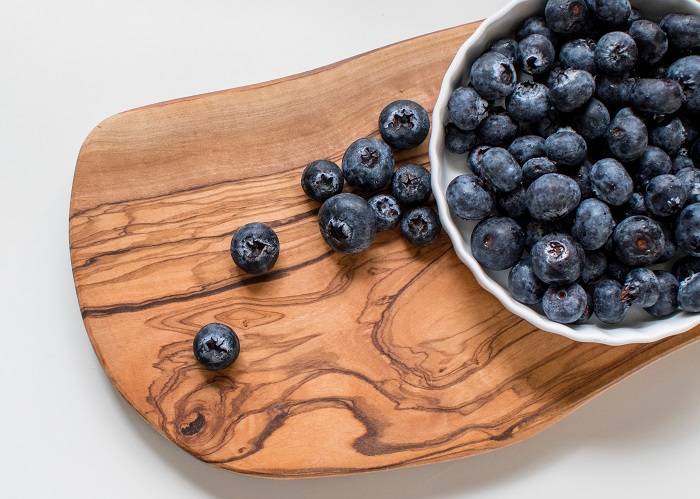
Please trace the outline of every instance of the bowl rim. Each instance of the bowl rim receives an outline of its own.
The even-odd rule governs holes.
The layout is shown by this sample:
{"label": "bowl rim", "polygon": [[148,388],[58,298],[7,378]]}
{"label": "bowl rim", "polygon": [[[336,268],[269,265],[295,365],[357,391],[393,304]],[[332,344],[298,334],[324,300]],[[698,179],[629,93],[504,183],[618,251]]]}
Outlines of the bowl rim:
{"label": "bowl rim", "polygon": [[[560,335],[579,342],[599,343],[614,346],[630,344],[655,342],[687,331],[700,323],[700,314],[693,314],[694,321],[672,320],[681,317],[687,317],[691,315],[681,312],[667,319],[660,319],[665,323],[657,327],[641,331],[629,326],[604,326],[594,323],[585,328],[580,328],[554,322],[531,308],[513,299],[505,288],[491,277],[464,247],[468,243],[464,239],[460,230],[455,224],[446,201],[446,196],[440,181],[444,167],[442,157],[445,151],[444,142],[444,127],[447,122],[446,116],[447,102],[453,90],[462,79],[462,68],[467,66],[466,54],[468,50],[488,36],[491,29],[510,15],[512,10],[521,5],[544,5],[545,0],[512,0],[492,15],[485,19],[473,34],[467,38],[458,50],[444,75],[436,102],[433,108],[431,134],[429,144],[429,156],[432,173],[431,178],[432,188],[441,222],[451,241],[458,258],[468,267],[479,284],[490,293],[508,310],[541,330]],[[674,0],[674,4],[683,4],[686,10],[700,15],[700,4],[695,0]],[[665,0],[631,0],[633,6],[649,3],[660,4]]]}

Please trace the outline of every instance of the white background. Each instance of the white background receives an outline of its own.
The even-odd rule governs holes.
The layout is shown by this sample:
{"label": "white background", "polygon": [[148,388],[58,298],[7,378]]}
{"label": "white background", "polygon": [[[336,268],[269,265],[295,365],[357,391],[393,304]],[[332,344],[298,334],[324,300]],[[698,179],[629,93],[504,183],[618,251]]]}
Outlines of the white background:
{"label": "white background", "polygon": [[609,391],[561,423],[523,444],[469,460],[362,476],[306,481],[270,481],[223,472],[200,463],[155,433],[119,397],[104,376],[85,335],[73,287],[68,254],[68,207],[74,163],[82,140],[99,121],[115,112],[163,100],[267,80],[321,66],[389,43],[488,16],[506,0],[381,2],[365,0],[321,7],[321,2],[192,0],[51,1],[5,0],[0,3],[0,305],[3,323],[0,370],[0,497],[9,498],[291,498],[539,498],[673,498],[698,497],[700,456],[700,343],[670,356]]}

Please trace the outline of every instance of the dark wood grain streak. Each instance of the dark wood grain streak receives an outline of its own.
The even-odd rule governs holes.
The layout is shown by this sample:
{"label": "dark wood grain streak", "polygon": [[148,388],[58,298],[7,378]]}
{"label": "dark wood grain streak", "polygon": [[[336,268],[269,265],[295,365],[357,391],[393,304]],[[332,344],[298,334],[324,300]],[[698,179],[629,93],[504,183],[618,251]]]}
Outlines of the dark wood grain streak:
{"label": "dark wood grain streak", "polygon": [[[411,98],[432,109],[443,73],[457,48],[476,26],[467,25],[410,40],[314,71],[273,82],[161,103],[120,114],[101,123],[83,144],[76,169],[70,215],[71,258],[80,305],[91,342],[109,378],[129,403],[157,430],[198,459],[231,470],[267,477],[308,477],[370,471],[442,461],[485,452],[518,442],[553,424],[599,392],[652,361],[699,339],[696,331],[654,344],[614,348],[574,342],[539,331],[508,312],[479,286],[455,256],[445,235],[429,248],[411,248],[394,233],[381,233],[371,250],[359,255],[332,254],[319,237],[316,219],[318,205],[306,199],[298,185],[302,166],[319,157],[339,161],[347,144],[359,136],[377,135],[376,118],[384,104],[399,97]],[[230,235],[238,226],[251,221],[265,221],[276,227],[283,249],[275,270],[266,276],[251,277],[234,268],[228,253]],[[214,321],[229,323],[240,335],[243,351],[236,365],[215,374],[198,367],[191,352],[192,338],[201,325]],[[427,145],[401,154],[398,162],[428,163]]]}

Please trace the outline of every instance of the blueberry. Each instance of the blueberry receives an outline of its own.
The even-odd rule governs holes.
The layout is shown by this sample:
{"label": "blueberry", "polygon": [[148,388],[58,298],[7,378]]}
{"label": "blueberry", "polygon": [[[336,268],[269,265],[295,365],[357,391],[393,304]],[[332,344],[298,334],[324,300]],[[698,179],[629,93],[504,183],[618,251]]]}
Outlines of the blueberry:
{"label": "blueberry", "polygon": [[592,198],[584,200],[577,208],[574,223],[571,232],[585,250],[596,250],[603,247],[610,236],[613,232],[615,225],[613,217],[608,206],[600,200]]}
{"label": "blueberry", "polygon": [[657,301],[653,305],[646,308],[648,313],[657,318],[661,318],[669,316],[676,312],[678,305],[677,296],[679,285],[678,281],[673,274],[662,271],[655,271],[654,273],[657,279],[658,283],[659,296]]}
{"label": "blueberry", "polygon": [[630,96],[630,102],[635,109],[642,112],[657,115],[661,115],[675,113],[681,106],[683,102],[683,92],[681,86],[674,80],[650,79],[638,79],[632,89]]}
{"label": "blueberry", "polygon": [[395,149],[408,149],[416,147],[424,141],[429,131],[430,125],[430,120],[427,111],[419,104],[410,100],[398,100],[389,104],[381,111],[378,124],[380,133],[385,142]]}
{"label": "blueberry", "polygon": [[524,185],[528,186],[538,178],[549,173],[556,173],[557,171],[556,165],[546,157],[537,157],[528,160],[522,167],[522,176]]}
{"label": "blueberry", "polygon": [[391,184],[392,190],[392,194],[400,204],[413,205],[427,202],[431,194],[431,175],[424,167],[412,164],[407,164],[398,168],[394,173]]}
{"label": "blueberry", "polygon": [[476,133],[471,131],[467,132],[460,129],[455,125],[449,122],[445,127],[445,146],[448,151],[454,154],[464,154],[471,150],[476,145]]}
{"label": "blueberry", "polygon": [[499,147],[494,147],[484,152],[481,164],[481,175],[497,190],[503,192],[509,192],[514,190],[521,184],[522,178],[522,171],[517,162],[507,150]]}
{"label": "blueberry", "polygon": [[666,73],[667,78],[671,79],[678,82],[683,90],[684,96],[685,106],[688,111],[694,113],[700,113],[700,55],[693,55],[679,59],[670,65]]}
{"label": "blueberry", "polygon": [[566,324],[576,322],[584,314],[587,304],[588,298],[586,292],[579,284],[574,283],[568,285],[560,286],[554,285],[549,287],[542,298],[542,306],[547,318],[553,321]]}
{"label": "blueberry", "polygon": [[474,148],[470,153],[468,157],[468,164],[473,173],[479,176],[483,175],[482,174],[482,167],[483,157],[486,152],[492,147],[489,146],[479,145]]}
{"label": "blueberry", "polygon": [[240,343],[236,334],[229,326],[218,323],[210,323],[201,328],[195,336],[193,342],[193,346],[194,354],[198,362],[202,364],[206,369],[213,370],[220,370],[228,367],[238,358],[240,351]]}
{"label": "blueberry", "polygon": [[280,246],[278,237],[272,228],[265,224],[261,223],[249,223],[239,228],[235,233],[231,241],[230,252],[234,262],[239,267],[246,272],[252,274],[263,274],[270,270],[278,259]]}
{"label": "blueberry", "polygon": [[499,206],[505,215],[512,218],[519,218],[527,213],[526,194],[525,190],[521,187],[517,188],[517,189],[507,193],[502,193],[498,195],[497,200]]}
{"label": "blueberry", "polygon": [[545,140],[545,150],[547,157],[557,164],[565,166],[575,166],[579,165],[585,160],[587,152],[587,145],[585,139],[577,133],[571,130],[563,129],[551,135]]}
{"label": "blueberry", "polygon": [[556,58],[556,51],[550,39],[545,36],[538,34],[532,34],[521,40],[518,46],[516,59],[520,69],[525,72],[534,75],[540,75],[545,73],[550,69]]}
{"label": "blueberry", "polygon": [[623,166],[615,159],[607,158],[598,161],[592,166],[590,174],[591,184],[592,190],[596,197],[609,204],[615,206],[620,206],[628,202],[633,192],[634,186],[631,178]]}
{"label": "blueberry", "polygon": [[584,311],[579,319],[574,324],[584,324],[589,320],[593,313],[593,301],[591,293],[587,290],[585,290],[586,294],[587,302]]}
{"label": "blueberry", "polygon": [[627,20],[627,27],[631,26],[634,22],[642,19],[642,17],[641,13],[638,9],[632,8],[629,16]]}
{"label": "blueberry", "polygon": [[659,264],[668,262],[676,257],[677,251],[678,253],[677,246],[675,240],[675,235],[672,226],[667,223],[662,223],[661,227],[664,234],[664,246],[661,254],[659,258],[656,263]]}
{"label": "blueberry", "polygon": [[676,173],[676,177],[680,180],[686,192],[686,202],[691,204],[700,202],[700,169],[694,168],[685,168]]}
{"label": "blueberry", "polygon": [[614,261],[609,261],[607,270],[606,271],[607,275],[612,279],[622,283],[625,277],[630,271],[630,267],[627,266],[617,261],[613,260]]}
{"label": "blueberry", "polygon": [[532,246],[531,251],[533,270],[540,280],[549,284],[565,284],[574,282],[580,277],[583,265],[583,254],[579,250],[574,240],[568,235],[560,233],[546,234]]}
{"label": "blueberry", "polygon": [[495,112],[490,114],[482,121],[477,130],[477,135],[481,144],[492,146],[504,146],[514,140],[518,133],[518,125],[506,113]]}
{"label": "blueberry", "polygon": [[594,282],[601,278],[606,272],[608,264],[605,254],[601,251],[595,251],[593,252],[587,252],[585,256],[581,273],[581,279],[586,285]]}
{"label": "blueberry", "polygon": [[312,161],[304,170],[301,179],[301,185],[306,195],[310,198],[319,202],[322,202],[332,196],[342,192],[344,181],[342,172],[336,164],[330,161],[324,160]]}
{"label": "blueberry", "polygon": [[480,123],[485,119],[488,113],[488,104],[472,87],[459,87],[452,92],[448,104],[448,111],[451,122],[460,129],[467,131],[475,130]]}
{"label": "blueberry", "polygon": [[575,181],[579,187],[581,194],[581,199],[587,199],[593,196],[592,186],[590,176],[591,164],[587,161],[585,161],[572,176]]}
{"label": "blueberry", "polygon": [[677,14],[673,13],[663,17],[660,23],[661,28],[667,33],[670,45],[678,49],[696,49],[700,48],[700,16],[687,14]]}
{"label": "blueberry", "polygon": [[693,256],[685,256],[676,261],[673,266],[673,273],[679,282],[697,273],[700,273],[700,258]]}
{"label": "blueberry", "polygon": [[551,221],[559,219],[574,211],[579,204],[581,194],[577,183],[569,177],[556,173],[550,173],[537,178],[528,188],[526,192],[526,199],[529,213],[534,218],[540,220]]}
{"label": "blueberry", "polygon": [[390,147],[382,141],[368,138],[363,138],[357,140],[350,145],[343,156],[342,163],[343,174],[348,184],[362,191],[371,192],[384,188],[390,182],[394,166],[394,158]]}
{"label": "blueberry", "polygon": [[475,61],[471,68],[470,77],[471,83],[482,98],[489,100],[495,100],[501,98],[507,97],[513,90],[517,81],[517,75],[513,64],[509,58],[497,52],[486,52]]}
{"label": "blueberry", "polygon": [[618,159],[622,161],[633,161],[640,158],[646,149],[648,144],[648,135],[646,125],[628,108],[621,109],[611,122],[606,133],[607,142],[611,152]]}
{"label": "blueberry", "polygon": [[644,308],[652,306],[657,302],[660,292],[658,279],[653,271],[643,268],[637,268],[632,270],[627,275],[623,284],[621,298],[624,302],[637,305]]}
{"label": "blueberry", "polygon": [[375,214],[366,201],[357,195],[350,193],[341,193],[325,201],[319,211],[319,227],[322,235],[327,244],[335,251],[346,253],[356,253],[367,249],[372,243],[375,237],[377,228]]}
{"label": "blueberry", "polygon": [[540,121],[546,117],[551,107],[550,98],[550,91],[545,85],[534,82],[520,82],[516,86],[513,92],[507,99],[507,110],[509,115],[515,120],[521,123],[530,123]]}
{"label": "blueberry", "polygon": [[596,285],[593,292],[593,303],[594,311],[599,320],[605,323],[614,324],[621,322],[624,318],[630,306],[621,299],[622,288],[619,282],[612,280],[603,280]]}
{"label": "blueberry", "polygon": [[657,176],[651,179],[647,185],[645,197],[645,204],[649,212],[659,217],[667,217],[675,214],[679,212],[685,204],[687,196],[686,188],[683,182],[674,175],[666,174]]}
{"label": "blueberry", "polygon": [[563,124],[564,118],[557,110],[553,108],[546,118],[537,123],[533,124],[533,132],[539,135],[545,139],[562,128]]}
{"label": "blueberry", "polygon": [[603,103],[612,108],[618,108],[623,107],[629,104],[631,91],[634,84],[634,79],[626,77],[620,77],[604,75],[599,75],[596,80],[596,95]]}
{"label": "blueberry", "polygon": [[517,41],[511,38],[503,38],[494,42],[490,47],[489,51],[497,52],[505,56],[509,59],[514,62],[515,60],[518,45]]}
{"label": "blueberry", "polygon": [[649,213],[647,209],[645,204],[644,195],[639,192],[633,192],[629,200],[626,205],[625,216],[640,215],[648,215]]}
{"label": "blueberry", "polygon": [[615,26],[625,25],[632,11],[629,0],[586,0],[590,12],[598,19],[608,25]]}
{"label": "blueberry", "polygon": [[534,244],[547,234],[551,234],[556,232],[556,229],[552,223],[538,220],[532,220],[527,223],[525,230],[525,247],[530,252]]}
{"label": "blueberry", "polygon": [[547,26],[555,32],[560,34],[571,35],[576,35],[585,31],[589,24],[588,9],[584,0],[548,0],[545,7],[545,17]]}
{"label": "blueberry", "polygon": [[507,149],[520,165],[524,165],[530,159],[538,157],[542,157],[545,155],[544,148],[544,139],[537,135],[525,135],[515,138]]}
{"label": "blueberry", "polygon": [[397,226],[401,217],[401,210],[397,201],[394,197],[386,194],[378,194],[368,199],[368,204],[374,213],[375,217],[377,231],[382,231],[391,229]]}
{"label": "blueberry", "polygon": [[471,249],[473,257],[484,267],[491,270],[504,270],[513,266],[520,258],[524,249],[524,234],[522,229],[513,219],[506,217],[493,217],[482,221],[473,229],[471,237]]}
{"label": "blueberry", "polygon": [[590,39],[577,39],[566,43],[561,47],[559,57],[563,68],[569,68],[583,70],[595,75],[596,67],[594,57],[596,43]]}
{"label": "blueberry", "polygon": [[495,203],[493,198],[482,179],[470,174],[463,174],[453,179],[448,186],[446,193],[447,202],[452,214],[464,220],[481,220],[495,213]]}
{"label": "blueberry", "polygon": [[595,53],[595,60],[598,70],[606,74],[616,76],[622,76],[630,72],[636,64],[638,55],[638,50],[634,39],[626,33],[618,31],[614,31],[603,35],[598,41]]}
{"label": "blueberry", "polygon": [[548,287],[538,279],[535,275],[532,268],[532,262],[530,257],[524,257],[511,268],[508,278],[508,288],[513,298],[522,303],[532,305],[539,303]]}
{"label": "blueberry", "polygon": [[631,266],[644,266],[654,264],[662,254],[665,244],[663,230],[657,222],[648,217],[635,215],[624,219],[615,228],[613,236],[615,254],[621,263]]}
{"label": "blueberry", "polygon": [[677,118],[673,118],[665,123],[659,125],[653,128],[649,131],[649,142],[653,145],[662,148],[669,154],[676,154],[679,150],[687,138],[687,134],[684,126],[681,120]]}
{"label": "blueberry", "polygon": [[678,305],[681,310],[695,313],[700,312],[700,274],[694,274],[679,283],[679,286],[677,295]]}
{"label": "blueberry", "polygon": [[553,105],[559,110],[563,112],[570,112],[584,105],[593,95],[595,91],[595,83],[592,75],[586,71],[582,70],[569,68],[558,72],[548,83],[550,86],[550,95]]}
{"label": "blueberry", "polygon": [[429,207],[423,206],[410,209],[402,218],[400,224],[400,229],[403,236],[412,244],[416,246],[425,246],[431,244],[438,236],[441,229],[441,225],[438,217],[434,210]]}
{"label": "blueberry", "polygon": [[668,40],[665,32],[656,23],[646,20],[638,20],[631,24],[628,31],[630,35],[634,40],[638,49],[638,57],[640,62],[649,65],[657,64],[661,60],[668,50]]}
{"label": "blueberry", "polygon": [[678,218],[675,232],[676,240],[678,246],[689,253],[694,256],[700,256],[700,203],[693,203],[685,207]]}
{"label": "blueberry", "polygon": [[610,115],[606,106],[599,100],[595,98],[591,98],[586,104],[575,113],[572,120],[572,127],[585,139],[590,141],[604,137],[610,122]]}
{"label": "blueberry", "polygon": [[687,168],[694,168],[695,166],[694,162],[690,157],[687,149],[681,148],[673,159],[672,172],[675,173]]}
{"label": "blueberry", "polygon": [[644,186],[654,177],[670,173],[672,168],[672,163],[670,158],[666,152],[659,148],[654,146],[648,146],[639,161],[636,177],[640,185]]}
{"label": "blueberry", "polygon": [[534,16],[526,19],[521,26],[516,35],[517,40],[521,40],[533,34],[537,34],[542,35],[548,38],[554,43],[555,38],[554,34],[547,25],[543,17]]}

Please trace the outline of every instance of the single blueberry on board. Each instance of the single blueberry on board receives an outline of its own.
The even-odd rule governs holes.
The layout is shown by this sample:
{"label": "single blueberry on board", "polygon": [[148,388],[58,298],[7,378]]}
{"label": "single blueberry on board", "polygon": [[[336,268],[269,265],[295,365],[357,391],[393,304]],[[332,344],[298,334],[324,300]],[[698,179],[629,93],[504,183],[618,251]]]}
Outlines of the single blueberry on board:
{"label": "single blueberry on board", "polygon": [[590,251],[599,249],[603,247],[608,239],[612,235],[615,225],[615,221],[608,205],[598,199],[593,198],[582,201],[576,210],[574,222],[571,232],[575,239],[582,245],[584,249]]}
{"label": "single blueberry on board", "polygon": [[679,283],[679,287],[677,296],[679,308],[684,311],[695,313],[700,312],[700,274],[694,274]]}
{"label": "single blueberry on board", "polygon": [[273,229],[267,225],[262,223],[249,223],[239,228],[234,234],[231,243],[230,252],[234,262],[240,268],[246,272],[252,274],[263,274],[270,270],[274,265],[278,259],[280,247],[279,239]]}
{"label": "single blueberry on board", "polygon": [[661,255],[665,246],[665,238],[661,226],[654,220],[648,217],[635,215],[624,219],[618,223],[613,234],[614,250],[619,262],[629,266],[646,266],[655,263]]}
{"label": "single blueberry on board", "polygon": [[217,323],[210,323],[201,328],[195,336],[193,342],[193,348],[195,357],[206,369],[213,370],[220,370],[228,367],[238,358],[240,351],[240,342],[235,332],[228,325]]}
{"label": "single blueberry on board", "polygon": [[522,174],[523,184],[527,187],[538,178],[549,173],[557,173],[557,167],[551,160],[545,157],[536,157],[526,161],[522,168]]}
{"label": "single blueberry on board", "polygon": [[412,244],[416,246],[425,246],[431,244],[438,236],[441,229],[441,225],[438,217],[434,210],[429,207],[424,206],[413,208],[406,212],[402,218],[400,224],[400,229],[403,236]]}
{"label": "single blueberry on board", "polygon": [[407,164],[398,168],[393,175],[391,185],[392,194],[400,204],[413,205],[427,202],[431,194],[431,176],[429,171],[422,166],[413,164]]}
{"label": "single blueberry on board", "polygon": [[360,252],[368,248],[374,240],[377,231],[375,213],[366,201],[361,197],[351,193],[341,193],[325,201],[319,211],[318,221],[321,234],[328,245],[335,251],[345,253],[355,253]]}
{"label": "single blueberry on board", "polygon": [[674,275],[668,272],[662,271],[654,271],[658,282],[659,296],[657,301],[651,306],[645,309],[648,313],[657,318],[668,317],[677,311],[678,305],[677,297],[679,285],[678,281]]}
{"label": "single blueberry on board", "polygon": [[586,309],[588,301],[588,297],[585,290],[577,283],[566,285],[554,285],[549,287],[542,298],[542,307],[548,319],[560,323],[568,324],[573,323],[580,319]]}
{"label": "single blueberry on board", "polygon": [[547,157],[559,165],[568,166],[578,166],[586,159],[587,149],[587,144],[584,138],[580,135],[572,130],[566,129],[562,129],[551,135],[545,141],[545,150]]}
{"label": "single blueberry on board", "polygon": [[523,71],[532,75],[540,75],[546,73],[552,66],[556,58],[556,51],[550,39],[545,36],[538,34],[532,34],[521,40],[518,46],[516,60],[519,68]]}
{"label": "single blueberry on board", "polygon": [[397,201],[394,197],[387,194],[378,194],[368,199],[368,204],[375,214],[376,228],[377,231],[382,231],[391,229],[397,226],[401,217],[401,210]]}
{"label": "single blueberry on board", "polygon": [[589,13],[585,0],[548,0],[545,6],[545,17],[547,26],[556,33],[567,35],[576,35],[585,32],[589,25]]}
{"label": "single blueberry on board", "polygon": [[344,176],[349,185],[363,192],[372,192],[386,187],[391,179],[394,166],[394,158],[391,148],[385,143],[377,139],[363,138],[355,141],[347,149],[342,160],[342,167]]}
{"label": "single blueberry on board", "polygon": [[472,131],[464,131],[462,130],[452,123],[448,123],[445,127],[445,146],[448,151],[454,154],[464,154],[471,150],[476,145],[476,134]]}
{"label": "single blueberry on board", "polygon": [[659,298],[660,294],[659,282],[655,273],[649,269],[641,268],[637,268],[630,271],[625,278],[621,294],[621,298],[624,302],[646,308],[655,304]]}
{"label": "single blueberry on board", "polygon": [[595,285],[593,292],[593,302],[594,312],[600,321],[609,324],[616,324],[623,321],[630,305],[626,303],[621,299],[622,288],[619,282],[612,280],[604,280]]}
{"label": "single blueberry on board", "polygon": [[452,214],[464,220],[481,220],[496,213],[496,207],[494,199],[482,179],[470,174],[464,174],[456,177],[449,184],[446,191],[446,196],[448,205]]}
{"label": "single blueberry on board", "polygon": [[548,81],[551,101],[558,110],[564,112],[571,112],[579,108],[588,102],[595,92],[595,81],[593,77],[589,72],[579,69],[568,68],[561,71],[557,71]]}
{"label": "single blueberry on board", "polygon": [[479,222],[471,233],[471,249],[473,257],[484,267],[491,270],[504,270],[513,266],[520,258],[524,249],[524,232],[515,220],[507,217],[492,217]]}
{"label": "single blueberry on board", "polygon": [[686,203],[687,195],[686,189],[682,181],[674,175],[668,174],[653,177],[648,183],[646,187],[645,200],[645,204],[649,212],[658,217],[667,217],[678,213]]}
{"label": "single blueberry on board", "polygon": [[488,102],[484,99],[471,87],[459,87],[452,92],[448,102],[448,112],[450,120],[453,124],[462,130],[467,131],[475,130],[478,126],[486,117],[488,113]]}
{"label": "single blueberry on board", "polygon": [[304,170],[302,174],[301,183],[302,188],[307,196],[315,201],[322,202],[334,195],[342,192],[344,181],[342,172],[336,164],[330,161],[324,160],[317,160],[309,164]]}
{"label": "single blueberry on board", "polygon": [[513,140],[507,149],[519,164],[523,165],[530,159],[538,157],[542,157],[545,155],[544,148],[544,138],[537,135],[523,135]]}
{"label": "single blueberry on board", "polygon": [[531,250],[531,254],[534,272],[541,281],[550,284],[565,284],[574,282],[580,277],[583,266],[583,259],[585,255],[578,248],[574,240],[568,235],[560,233],[551,233],[544,236],[535,243]]}
{"label": "single blueberry on board", "polygon": [[526,190],[526,200],[529,212],[532,217],[538,220],[553,221],[561,218],[574,211],[580,202],[581,193],[577,183],[569,177],[556,173],[550,173],[537,178]]}
{"label": "single blueberry on board", "polygon": [[470,73],[470,81],[473,86],[481,97],[490,101],[506,97],[512,92],[517,82],[517,74],[513,65],[509,58],[497,52],[487,52],[482,55],[473,63]]}
{"label": "single blueberry on board", "polygon": [[525,304],[532,305],[539,303],[548,287],[536,277],[532,268],[531,257],[524,257],[510,269],[508,280],[508,288],[513,298],[518,301]]}
{"label": "single blueberry on board", "polygon": [[623,76],[630,72],[634,67],[637,61],[638,55],[638,50],[635,41],[629,34],[618,31],[613,31],[604,35],[598,40],[595,52],[595,60],[598,70],[606,74],[614,76]]}
{"label": "single blueberry on board", "polygon": [[657,23],[647,20],[638,20],[631,24],[628,31],[630,35],[634,40],[638,49],[638,57],[640,62],[650,66],[656,64],[661,60],[668,50],[668,40],[666,34]]}
{"label": "single blueberry on board", "polygon": [[627,162],[636,160],[640,158],[646,149],[648,144],[648,135],[646,125],[634,114],[630,108],[624,108],[619,111],[611,122],[606,133],[607,142],[611,152],[615,157],[621,161]]}
{"label": "single blueberry on board", "polygon": [[522,171],[520,166],[517,162],[507,150],[499,147],[493,147],[484,153],[481,163],[481,175],[497,190],[503,192],[509,192],[514,190],[521,184],[522,176]]}
{"label": "single blueberry on board", "polygon": [[408,149],[416,147],[424,141],[428,134],[430,126],[430,119],[426,110],[419,104],[410,100],[398,100],[389,104],[381,111],[378,124],[380,133],[384,141],[392,147],[396,149]]}
{"label": "single blueberry on board", "polygon": [[679,247],[693,256],[700,256],[700,203],[694,203],[686,206],[681,212],[678,218],[675,232],[676,242]]}

